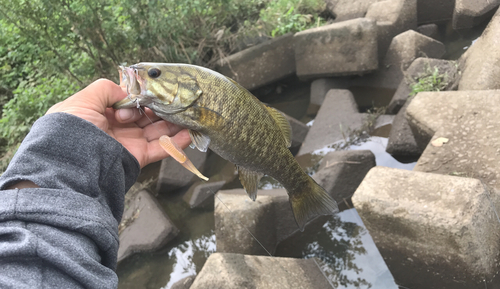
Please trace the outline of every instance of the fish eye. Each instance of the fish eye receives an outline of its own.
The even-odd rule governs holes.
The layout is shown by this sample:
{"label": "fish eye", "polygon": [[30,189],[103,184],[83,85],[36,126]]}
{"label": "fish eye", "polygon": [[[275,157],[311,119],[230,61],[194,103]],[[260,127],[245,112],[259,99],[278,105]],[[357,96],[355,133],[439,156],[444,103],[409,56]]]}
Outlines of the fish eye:
{"label": "fish eye", "polygon": [[162,71],[157,68],[152,68],[148,70],[148,76],[152,78],[156,78],[160,76]]}

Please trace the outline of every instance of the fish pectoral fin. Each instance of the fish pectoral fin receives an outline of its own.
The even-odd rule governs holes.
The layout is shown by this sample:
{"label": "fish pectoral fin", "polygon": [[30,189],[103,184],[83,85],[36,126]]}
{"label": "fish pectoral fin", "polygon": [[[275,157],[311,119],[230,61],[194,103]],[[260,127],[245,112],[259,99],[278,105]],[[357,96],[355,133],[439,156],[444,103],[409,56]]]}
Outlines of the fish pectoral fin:
{"label": "fish pectoral fin", "polygon": [[239,166],[236,168],[238,168],[239,178],[242,184],[250,198],[254,201],[255,201],[257,195],[258,185],[260,180],[263,176],[263,174],[261,173],[252,171]]}
{"label": "fish pectoral fin", "polygon": [[201,151],[204,152],[206,152],[210,144],[210,139],[208,136],[201,133],[193,130],[189,130],[189,134],[193,145]]}
{"label": "fish pectoral fin", "polygon": [[265,106],[268,111],[281,129],[283,136],[287,145],[287,147],[290,147],[292,143],[292,132],[291,127],[288,121],[283,114],[279,111],[275,109],[268,106]]}
{"label": "fish pectoral fin", "polygon": [[160,146],[172,157],[183,166],[203,180],[208,181],[209,179],[199,172],[192,162],[189,160],[187,156],[184,152],[177,144],[172,141],[170,137],[162,135],[159,140]]}

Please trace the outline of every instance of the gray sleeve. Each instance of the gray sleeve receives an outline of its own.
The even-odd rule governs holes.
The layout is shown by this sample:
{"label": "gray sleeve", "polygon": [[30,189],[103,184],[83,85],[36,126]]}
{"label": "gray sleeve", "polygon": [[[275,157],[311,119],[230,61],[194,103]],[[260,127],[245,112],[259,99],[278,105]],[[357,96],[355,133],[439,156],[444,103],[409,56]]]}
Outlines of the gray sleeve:
{"label": "gray sleeve", "polygon": [[[117,228],[123,212],[124,193],[133,185],[140,171],[138,161],[118,142],[89,122],[69,114],[55,113],[40,118],[33,126],[30,132],[21,145],[6,171],[0,178],[0,288],[117,288],[118,281],[115,271],[117,262],[118,238]],[[41,188],[5,190],[6,188],[22,180],[30,180]]]}

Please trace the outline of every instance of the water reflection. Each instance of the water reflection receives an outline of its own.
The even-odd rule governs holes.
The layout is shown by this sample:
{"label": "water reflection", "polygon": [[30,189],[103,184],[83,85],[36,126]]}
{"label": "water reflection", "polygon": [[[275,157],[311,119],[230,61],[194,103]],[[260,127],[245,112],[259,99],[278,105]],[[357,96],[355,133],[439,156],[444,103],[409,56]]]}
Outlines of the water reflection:
{"label": "water reflection", "polygon": [[170,279],[166,286],[161,288],[168,289],[176,282],[186,277],[197,274],[203,264],[199,267],[196,266],[196,260],[206,260],[210,255],[216,251],[215,234],[212,230],[212,235],[202,237],[194,240],[190,240],[185,242],[181,245],[174,248],[168,253],[168,258],[175,262],[172,269],[172,273],[170,275]]}
{"label": "water reflection", "polygon": [[310,258],[315,257],[321,260],[320,267],[335,288],[398,288],[393,278],[355,209],[349,209],[329,218],[326,222],[319,221],[309,225],[303,233],[297,234],[282,242],[277,248],[276,255],[288,257],[303,258]]}
{"label": "water reflection", "polygon": [[268,190],[284,188],[278,181],[273,178],[269,176],[264,176],[259,183],[259,184],[258,188],[264,190]]}
{"label": "water reflection", "polygon": [[149,253],[136,254],[124,260],[118,264],[117,272],[119,279],[119,289],[128,289],[149,288],[153,289],[164,288],[169,288],[176,282],[190,275],[195,275],[201,270],[209,255],[216,251],[213,210],[190,210],[188,206],[182,201],[182,194],[178,195],[160,195],[157,197],[159,202],[175,224],[180,229],[180,233],[173,241],[157,251]]}
{"label": "water reflection", "polygon": [[[412,170],[416,164],[416,162],[408,163],[402,163],[393,158],[390,154],[386,152],[387,142],[388,144],[388,138],[376,136],[371,136],[361,140],[355,144],[350,146],[345,149],[348,150],[370,150],[375,156],[377,166],[383,166],[388,167],[408,170]],[[335,144],[315,151],[311,154],[319,156],[323,156],[332,151],[336,151]]]}

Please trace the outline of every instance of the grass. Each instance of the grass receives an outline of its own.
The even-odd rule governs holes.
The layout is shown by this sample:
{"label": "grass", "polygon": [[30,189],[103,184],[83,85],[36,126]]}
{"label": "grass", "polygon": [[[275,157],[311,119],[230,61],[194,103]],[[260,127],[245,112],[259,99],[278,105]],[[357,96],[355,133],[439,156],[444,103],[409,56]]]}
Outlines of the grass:
{"label": "grass", "polygon": [[415,79],[410,79],[409,81],[411,90],[410,97],[415,95],[420,92],[433,91],[440,91],[445,90],[448,85],[449,85],[450,79],[447,73],[440,73],[438,67],[434,67],[426,66],[425,71],[421,74]]}

